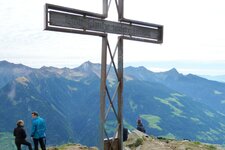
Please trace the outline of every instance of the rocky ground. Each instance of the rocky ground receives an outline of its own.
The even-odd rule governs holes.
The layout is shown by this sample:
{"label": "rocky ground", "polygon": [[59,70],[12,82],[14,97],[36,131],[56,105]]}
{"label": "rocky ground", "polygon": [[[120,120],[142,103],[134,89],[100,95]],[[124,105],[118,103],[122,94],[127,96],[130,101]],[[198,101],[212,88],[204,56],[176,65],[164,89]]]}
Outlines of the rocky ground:
{"label": "rocky ground", "polygon": [[99,150],[95,147],[89,147],[78,144],[67,144],[62,146],[56,147],[51,147],[46,150]]}
{"label": "rocky ground", "polygon": [[201,144],[203,143],[184,140],[180,141],[167,139],[163,138],[157,138],[151,137],[136,130],[129,134],[128,142],[127,140],[124,144],[125,148],[125,150],[225,150],[217,145]]}
{"label": "rocky ground", "polygon": [[[128,139],[123,145],[124,145],[124,150],[225,150],[225,148],[223,148],[218,145],[203,144],[203,143],[185,140],[180,141],[162,138],[149,137],[148,135],[144,134],[143,133],[136,130],[134,130],[129,134]],[[88,147],[77,144],[69,144],[58,147],[47,148],[49,149],[47,150],[99,150],[95,147]]]}

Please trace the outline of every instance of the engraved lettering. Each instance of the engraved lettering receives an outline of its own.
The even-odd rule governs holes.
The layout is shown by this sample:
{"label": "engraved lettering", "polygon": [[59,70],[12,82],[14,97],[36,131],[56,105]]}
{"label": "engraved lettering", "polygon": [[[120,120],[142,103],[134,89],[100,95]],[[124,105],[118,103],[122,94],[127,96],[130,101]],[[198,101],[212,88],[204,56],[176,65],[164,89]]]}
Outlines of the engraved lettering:
{"label": "engraved lettering", "polygon": [[109,33],[120,34],[130,36],[142,37],[147,38],[158,39],[160,34],[159,35],[159,30],[146,27],[135,25],[128,24],[98,19],[94,18],[90,18],[77,15],[66,14],[58,12],[49,12],[50,14],[50,24],[56,26],[66,27],[75,29],[79,29],[86,30],[98,33]]}

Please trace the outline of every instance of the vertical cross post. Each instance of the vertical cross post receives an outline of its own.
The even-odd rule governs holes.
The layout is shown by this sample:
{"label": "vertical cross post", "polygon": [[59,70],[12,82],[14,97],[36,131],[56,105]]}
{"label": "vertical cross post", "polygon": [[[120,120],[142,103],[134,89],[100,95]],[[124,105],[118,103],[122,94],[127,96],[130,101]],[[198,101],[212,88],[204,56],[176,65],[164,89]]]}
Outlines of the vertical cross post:
{"label": "vertical cross post", "polygon": [[[118,74],[119,82],[118,97],[118,122],[119,126],[118,133],[118,146],[119,150],[122,150],[123,148],[123,115],[123,39],[124,38],[118,37],[118,42],[119,40],[118,47]],[[121,20],[123,18],[124,14],[124,0],[119,0],[118,5],[118,20]]]}
{"label": "vertical cross post", "polygon": [[120,37],[118,37],[118,79],[119,83],[118,94],[118,126],[119,124],[118,133],[118,146],[119,150],[122,150],[123,148],[123,39]]}
{"label": "vertical cross post", "polygon": [[118,5],[118,20],[120,20],[124,18],[124,0],[119,0]]}
{"label": "vertical cross post", "polygon": [[108,0],[103,0],[103,17],[104,15],[106,19],[108,15]]}
{"label": "vertical cross post", "polygon": [[100,150],[104,150],[104,132],[105,128],[104,130],[105,118],[105,109],[106,101],[105,103],[106,91],[105,89],[106,85],[106,77],[107,61],[107,37],[102,37],[102,46],[101,63],[101,78],[100,95],[100,129],[99,133],[100,137],[99,136],[100,143],[99,143],[100,145],[99,146]]}

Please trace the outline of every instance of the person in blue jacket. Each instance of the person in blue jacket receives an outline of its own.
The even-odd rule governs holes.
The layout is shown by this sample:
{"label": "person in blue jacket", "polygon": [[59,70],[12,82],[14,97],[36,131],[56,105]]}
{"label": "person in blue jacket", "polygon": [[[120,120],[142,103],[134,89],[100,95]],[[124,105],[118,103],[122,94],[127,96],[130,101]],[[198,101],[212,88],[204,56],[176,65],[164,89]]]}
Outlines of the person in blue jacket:
{"label": "person in blue jacket", "polygon": [[32,127],[31,136],[33,140],[34,144],[34,150],[38,150],[38,145],[39,143],[42,150],[46,150],[46,136],[45,131],[46,133],[46,127],[45,120],[43,118],[39,117],[39,116],[37,112],[32,112]]}

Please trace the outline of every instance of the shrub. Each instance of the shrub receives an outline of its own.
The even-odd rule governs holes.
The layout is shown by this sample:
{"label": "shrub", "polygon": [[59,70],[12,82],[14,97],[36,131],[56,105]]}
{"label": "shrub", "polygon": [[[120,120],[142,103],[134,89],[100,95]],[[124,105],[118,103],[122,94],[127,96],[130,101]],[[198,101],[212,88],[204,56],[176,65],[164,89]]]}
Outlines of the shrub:
{"label": "shrub", "polygon": [[218,148],[214,147],[216,146],[210,145],[208,146],[207,146],[209,150],[216,150]]}
{"label": "shrub", "polygon": [[141,138],[139,138],[135,141],[134,146],[137,147],[138,147],[138,146],[143,144],[143,139]]}
{"label": "shrub", "polygon": [[195,141],[194,144],[196,145],[200,145],[201,143],[197,141]]}

